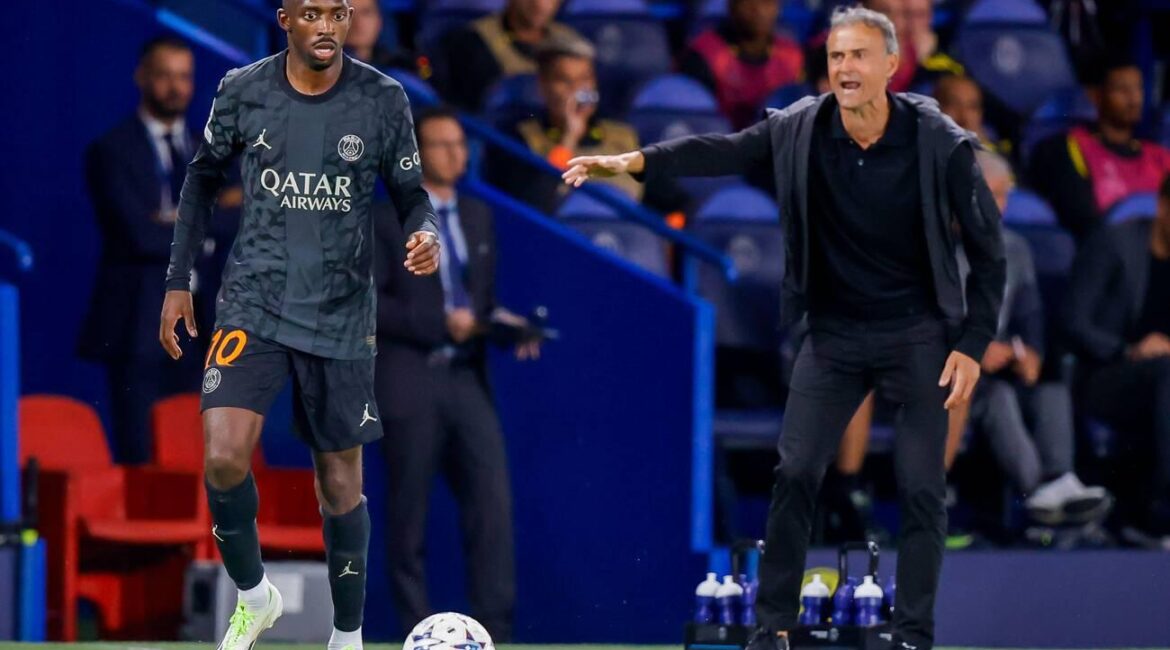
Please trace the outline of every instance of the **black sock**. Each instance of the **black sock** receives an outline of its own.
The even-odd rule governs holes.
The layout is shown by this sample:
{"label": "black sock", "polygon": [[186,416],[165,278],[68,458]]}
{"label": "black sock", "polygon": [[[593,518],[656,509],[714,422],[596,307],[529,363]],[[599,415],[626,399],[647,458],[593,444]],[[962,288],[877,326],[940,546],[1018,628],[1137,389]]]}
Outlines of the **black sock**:
{"label": "black sock", "polygon": [[337,629],[346,632],[354,631],[362,626],[366,583],[366,565],[370,533],[370,521],[366,499],[364,495],[358,506],[348,513],[336,516],[324,515],[324,538],[334,610],[334,624]]}
{"label": "black sock", "polygon": [[205,482],[209,507],[214,525],[212,530],[226,570],[239,590],[248,590],[258,585],[264,576],[256,523],[258,507],[258,492],[252,475],[250,471],[242,483],[225,491],[219,491],[210,484]]}

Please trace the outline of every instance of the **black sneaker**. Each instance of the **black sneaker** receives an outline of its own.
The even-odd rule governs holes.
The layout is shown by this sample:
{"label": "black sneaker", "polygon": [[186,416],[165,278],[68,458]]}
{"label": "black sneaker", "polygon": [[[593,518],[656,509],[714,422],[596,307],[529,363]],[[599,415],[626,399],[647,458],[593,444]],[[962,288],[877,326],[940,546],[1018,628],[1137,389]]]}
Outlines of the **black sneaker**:
{"label": "black sneaker", "polygon": [[788,636],[779,636],[773,631],[762,626],[756,628],[748,640],[745,650],[789,650]]}

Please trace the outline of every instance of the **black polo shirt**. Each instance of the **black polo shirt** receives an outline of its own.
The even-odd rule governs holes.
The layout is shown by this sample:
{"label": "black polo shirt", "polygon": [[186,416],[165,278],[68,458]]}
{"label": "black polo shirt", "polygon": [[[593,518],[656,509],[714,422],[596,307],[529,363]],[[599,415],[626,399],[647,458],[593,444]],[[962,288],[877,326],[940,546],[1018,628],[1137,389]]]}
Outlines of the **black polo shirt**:
{"label": "black polo shirt", "polygon": [[936,310],[919,183],[919,156],[917,142],[917,116],[914,108],[889,95],[891,112],[887,128],[880,140],[864,150],[846,133],[836,101],[827,102],[816,120],[810,157],[809,227],[811,236],[809,288],[810,314],[814,317],[833,317],[868,320],[884,320],[931,313]]}

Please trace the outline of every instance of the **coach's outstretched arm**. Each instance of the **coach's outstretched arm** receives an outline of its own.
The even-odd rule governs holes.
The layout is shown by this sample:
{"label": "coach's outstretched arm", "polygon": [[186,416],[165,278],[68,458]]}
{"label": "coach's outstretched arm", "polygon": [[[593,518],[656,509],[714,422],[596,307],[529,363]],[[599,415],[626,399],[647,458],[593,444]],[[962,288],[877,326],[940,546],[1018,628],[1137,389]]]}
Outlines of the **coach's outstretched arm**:
{"label": "coach's outstretched arm", "polygon": [[191,270],[202,248],[208,226],[219,192],[227,181],[226,168],[242,148],[243,143],[236,125],[236,99],[229,96],[229,85],[234,70],[229,72],[220,83],[204,133],[204,137],[194,158],[188,166],[185,181],[181,191],[166,281],[166,294],[160,320],[159,341],[173,360],[183,356],[175,330],[178,321],[182,319],[191,338],[198,336],[190,290]]}
{"label": "coach's outstretched arm", "polygon": [[603,178],[625,173],[650,177],[715,176],[743,174],[750,170],[772,164],[771,142],[767,118],[737,133],[728,135],[712,134],[692,136],[670,140],[647,146],[640,150],[617,155],[576,157],[569,161],[569,167],[562,176],[566,184],[579,188],[588,178]]}

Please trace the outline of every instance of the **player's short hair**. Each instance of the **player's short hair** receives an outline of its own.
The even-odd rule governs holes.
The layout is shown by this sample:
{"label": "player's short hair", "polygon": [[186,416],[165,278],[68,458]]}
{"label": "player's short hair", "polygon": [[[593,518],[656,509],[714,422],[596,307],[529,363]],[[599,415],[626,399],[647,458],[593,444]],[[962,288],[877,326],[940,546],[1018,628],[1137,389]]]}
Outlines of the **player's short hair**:
{"label": "player's short hair", "polygon": [[899,45],[895,28],[891,20],[882,13],[859,6],[846,7],[842,6],[833,11],[830,21],[830,32],[839,28],[860,24],[881,31],[885,42],[886,54],[899,54]]}
{"label": "player's short hair", "polygon": [[546,74],[556,62],[563,58],[571,58],[586,59],[590,61],[595,60],[596,54],[594,47],[587,41],[582,38],[573,36],[554,36],[545,40],[537,47],[535,55],[538,69],[541,75]]}
{"label": "player's short hair", "polygon": [[448,105],[441,104],[427,107],[417,112],[414,117],[415,134],[417,142],[422,145],[422,131],[423,127],[427,122],[438,119],[450,119],[458,121],[458,113],[454,108]]}
{"label": "player's short hair", "polygon": [[140,51],[139,63],[143,63],[159,49],[171,49],[190,52],[191,48],[189,44],[176,36],[164,35],[149,39],[142,47]]}

